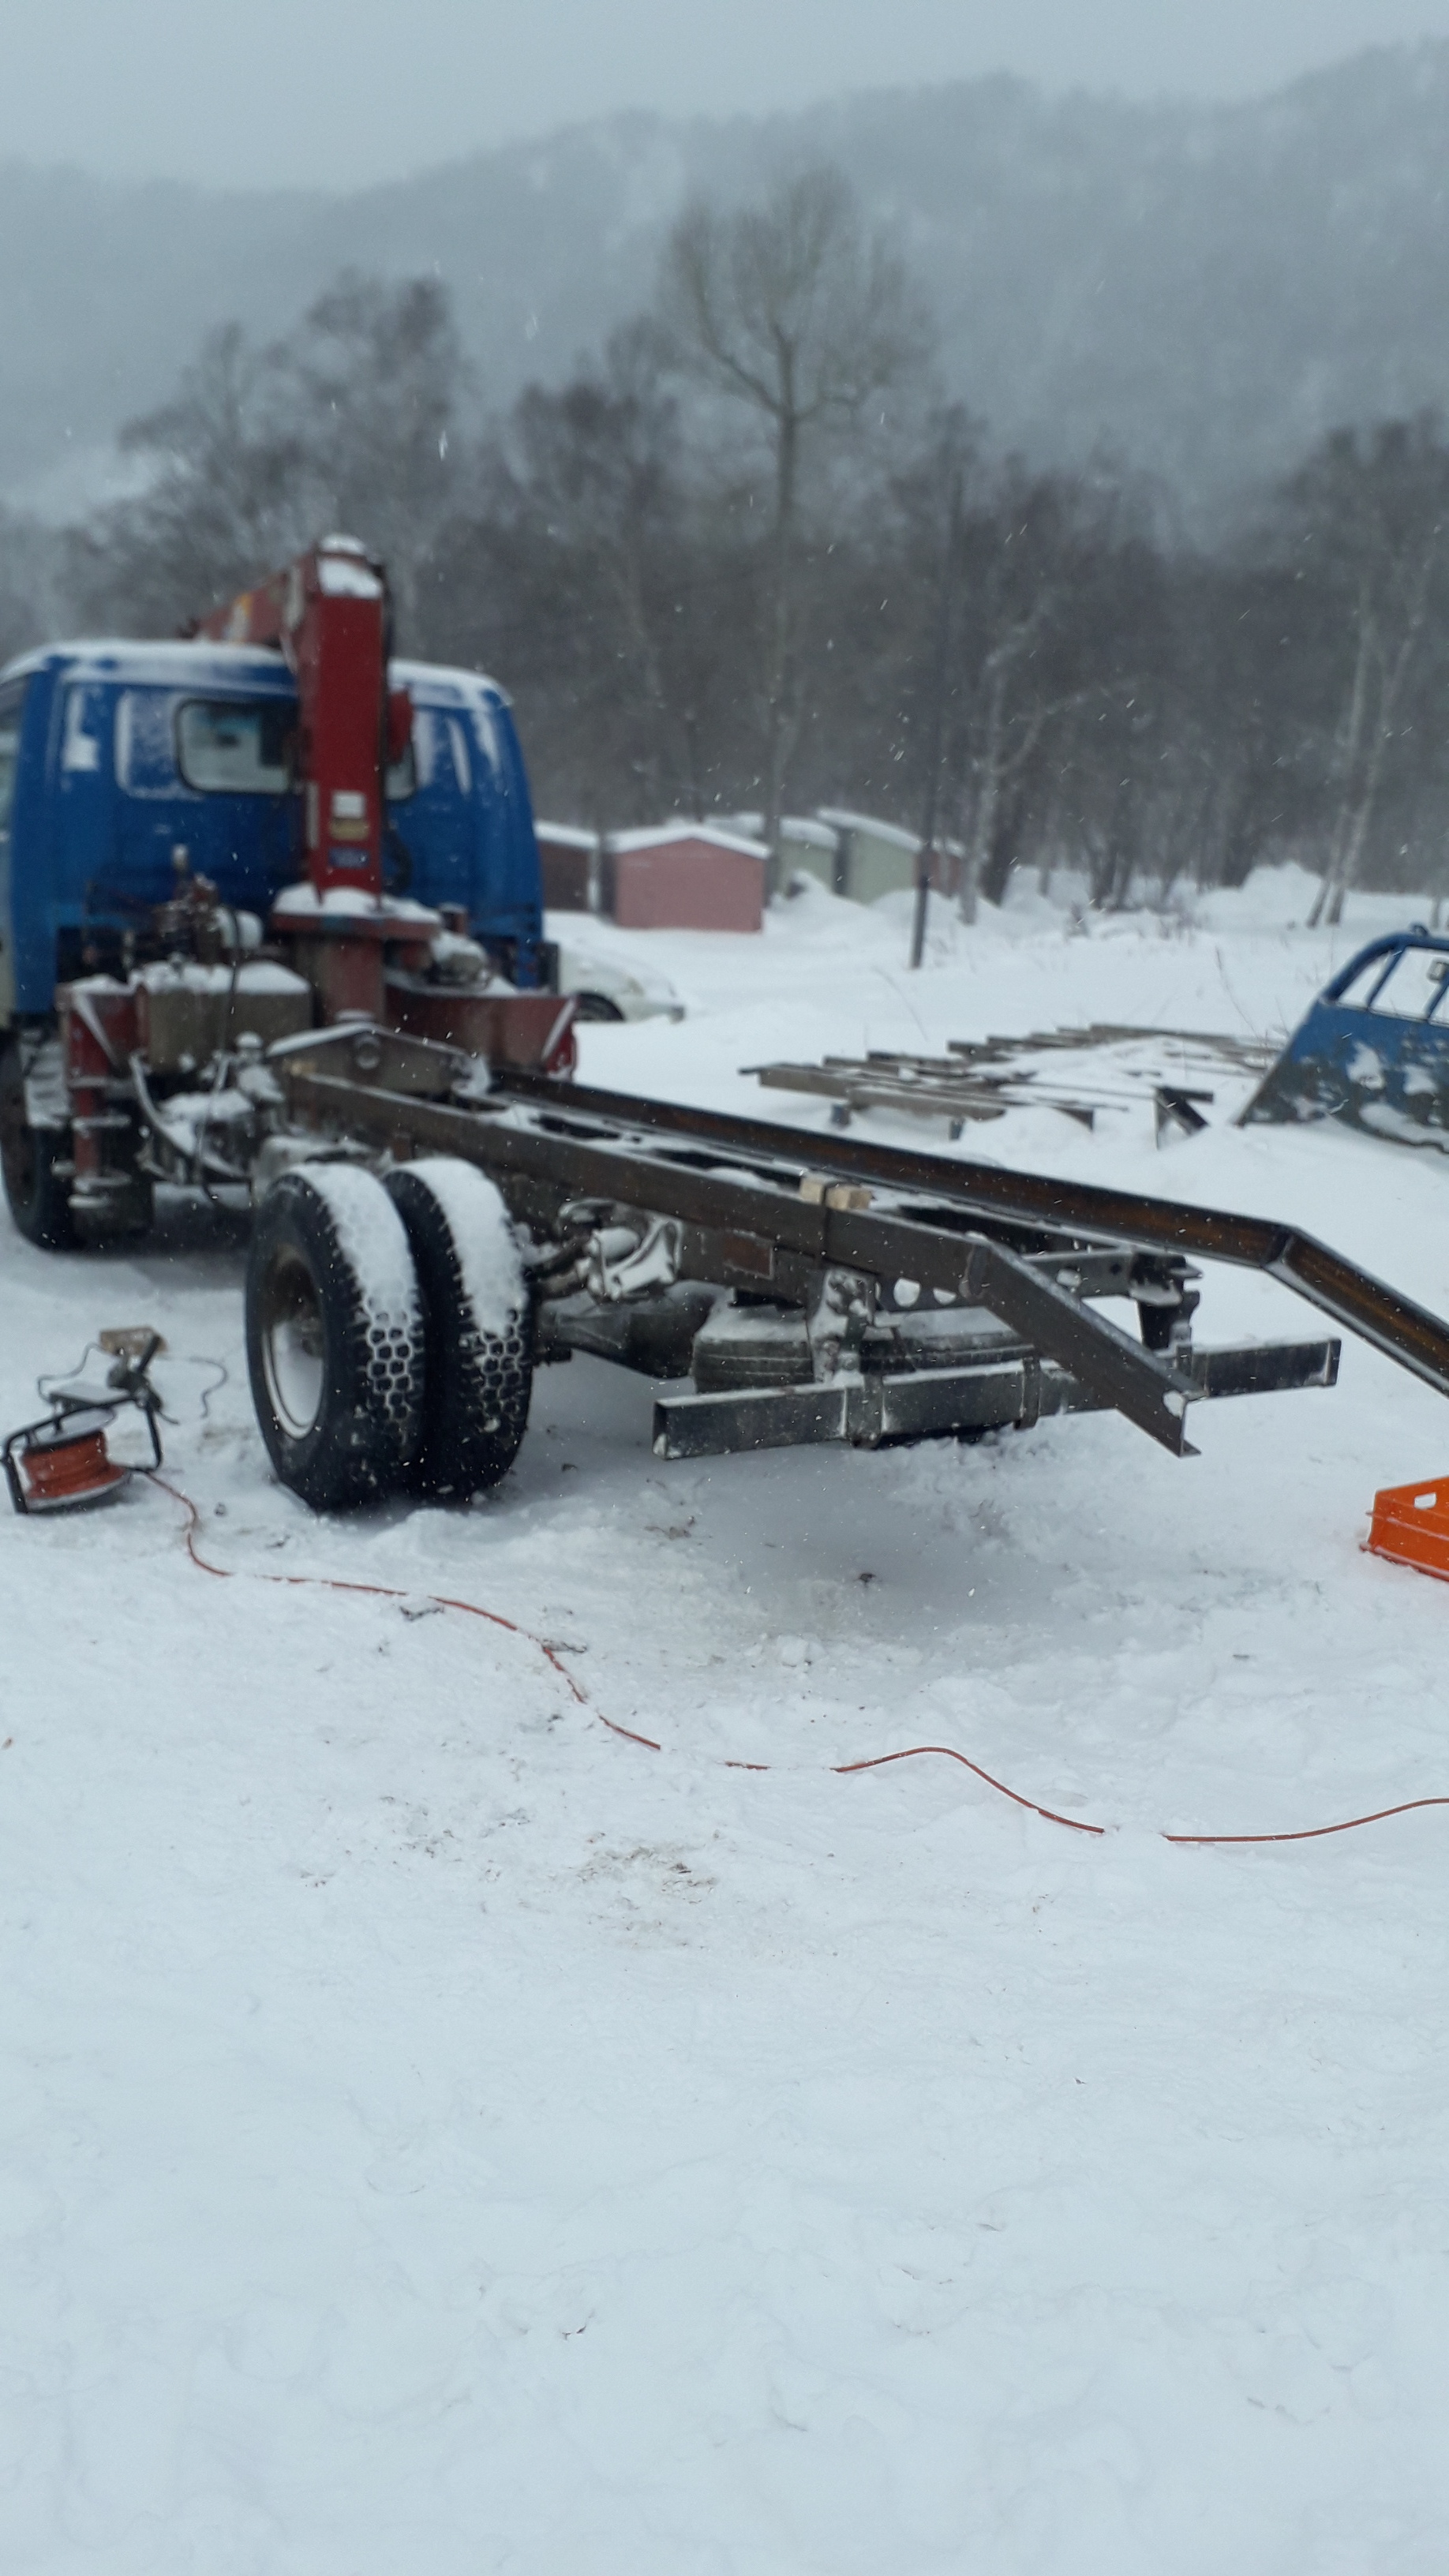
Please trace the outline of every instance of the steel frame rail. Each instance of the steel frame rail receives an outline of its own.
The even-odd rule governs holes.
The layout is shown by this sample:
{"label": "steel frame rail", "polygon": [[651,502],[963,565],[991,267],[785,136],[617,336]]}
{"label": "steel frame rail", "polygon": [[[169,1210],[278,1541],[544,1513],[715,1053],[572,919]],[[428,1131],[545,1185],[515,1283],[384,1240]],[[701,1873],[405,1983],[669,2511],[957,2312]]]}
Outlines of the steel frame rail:
{"label": "steel frame rail", "polygon": [[[577,1115],[616,1121],[662,1135],[712,1141],[736,1153],[786,1158],[850,1181],[936,1196],[984,1221],[1043,1233],[1067,1246],[1084,1238],[1255,1270],[1280,1282],[1442,1394],[1449,1394],[1449,1324],[1296,1227],[1142,1195],[832,1134],[807,1133],[769,1121],[686,1108],[571,1084],[566,1106]],[[560,1101],[557,1086],[533,1076],[510,1073],[500,1088],[519,1099]]]}
{"label": "steel frame rail", "polygon": [[[1050,1262],[1114,1244],[1180,1260],[1188,1250],[1266,1270],[1352,1321],[1365,1308],[1417,1323],[1433,1346],[1419,1373],[1449,1392],[1449,1330],[1309,1240],[1248,1220],[891,1149],[847,1147],[790,1129],[509,1074],[474,1106],[390,1086],[385,1055],[372,1080],[329,1070],[319,1052],[280,1068],[293,1110],[306,1122],[404,1154],[446,1151],[490,1171],[524,1211],[550,1226],[570,1201],[636,1208],[677,1226],[676,1274],[807,1305],[824,1272],[869,1274],[894,1301],[897,1283],[987,1310],[1027,1344],[1174,1454],[1193,1454],[1185,1433],[1188,1405],[1210,1391],[1184,1356],[1149,1349],[1092,1309],[1079,1281],[1051,1277]],[[897,1204],[869,1206],[870,1188],[801,1190],[822,1163],[855,1183],[872,1182]],[[1371,1338],[1403,1356],[1383,1325]],[[929,1191],[936,1204],[909,1205],[914,1191]],[[1316,1257],[1311,1287],[1297,1274]]]}

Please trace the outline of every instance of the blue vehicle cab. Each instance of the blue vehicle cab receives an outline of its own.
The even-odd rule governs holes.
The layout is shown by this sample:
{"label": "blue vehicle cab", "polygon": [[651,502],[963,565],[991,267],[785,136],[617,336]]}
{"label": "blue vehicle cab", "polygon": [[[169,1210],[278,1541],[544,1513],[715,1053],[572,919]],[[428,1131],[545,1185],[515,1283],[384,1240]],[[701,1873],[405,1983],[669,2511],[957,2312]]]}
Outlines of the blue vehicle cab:
{"label": "blue vehicle cab", "polygon": [[[212,881],[223,904],[266,918],[276,894],[303,875],[299,797],[291,782],[291,748],[297,721],[296,686],[280,654],[256,647],[208,643],[104,641],[63,644],[17,659],[0,672],[0,1030],[50,1014],[57,986],[81,974],[120,968],[130,932],[173,894],[179,867]],[[542,885],[526,774],[505,693],[475,672],[394,661],[389,676],[413,698],[412,742],[388,776],[385,878],[391,890],[438,909],[448,907],[519,989],[549,984],[552,954],[542,939]]]}
{"label": "blue vehicle cab", "polygon": [[1293,1123],[1331,1118],[1394,1141],[1449,1149],[1449,938],[1418,926],[1371,941],[1337,974],[1317,1000],[1244,1111],[1240,1123]]}

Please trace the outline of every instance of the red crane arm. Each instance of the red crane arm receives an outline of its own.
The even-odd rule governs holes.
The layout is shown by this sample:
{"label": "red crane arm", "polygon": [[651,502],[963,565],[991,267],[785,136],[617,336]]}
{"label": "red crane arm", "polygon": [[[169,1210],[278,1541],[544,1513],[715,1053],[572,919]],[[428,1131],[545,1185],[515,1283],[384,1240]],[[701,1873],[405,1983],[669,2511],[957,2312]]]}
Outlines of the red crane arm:
{"label": "red crane arm", "polygon": [[400,757],[409,737],[412,710],[405,691],[389,692],[387,668],[391,618],[386,575],[355,539],[333,535],[201,622],[196,633],[207,640],[279,648],[297,678],[300,716],[296,779],[304,798],[304,833],[309,875],[320,903],[337,891],[381,897],[385,773],[389,760]]}

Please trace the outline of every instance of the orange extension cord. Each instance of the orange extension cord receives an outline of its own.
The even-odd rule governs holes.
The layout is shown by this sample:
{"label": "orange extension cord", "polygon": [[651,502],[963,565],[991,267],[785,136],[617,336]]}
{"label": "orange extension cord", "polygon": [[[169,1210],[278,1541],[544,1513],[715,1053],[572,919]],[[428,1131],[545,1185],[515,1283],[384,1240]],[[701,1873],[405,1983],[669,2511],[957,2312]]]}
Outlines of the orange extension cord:
{"label": "orange extension cord", "polygon": [[[532,1646],[556,1673],[575,1702],[616,1736],[645,1749],[662,1752],[659,1742],[619,1724],[598,1709],[547,1640],[503,1615],[462,1599],[327,1576],[255,1572],[251,1579],[290,1588],[326,1588],[345,1593],[400,1600],[423,1598],[439,1608],[479,1618]],[[955,1747],[921,1745],[830,1767],[833,1776],[847,1777],[928,1756],[958,1763],[986,1786],[1033,1815],[1078,1834],[1103,1839],[1109,1828],[1067,1816],[1041,1805],[1003,1783]],[[1419,1798],[1331,1824],[1277,1833],[1195,1834],[1161,1832],[1159,1838],[1174,1846],[1202,1848],[1300,1843],[1337,1835],[1424,1809],[1449,1807],[1449,1794]],[[203,1556],[196,1542],[201,1516],[192,1499],[155,1470],[148,1470],[149,1479],[181,1506],[186,1514],[185,1544],[192,1563],[202,1572],[219,1579],[233,1579],[237,1570],[218,1566]],[[764,1774],[776,1766],[728,1759],[722,1767]]]}

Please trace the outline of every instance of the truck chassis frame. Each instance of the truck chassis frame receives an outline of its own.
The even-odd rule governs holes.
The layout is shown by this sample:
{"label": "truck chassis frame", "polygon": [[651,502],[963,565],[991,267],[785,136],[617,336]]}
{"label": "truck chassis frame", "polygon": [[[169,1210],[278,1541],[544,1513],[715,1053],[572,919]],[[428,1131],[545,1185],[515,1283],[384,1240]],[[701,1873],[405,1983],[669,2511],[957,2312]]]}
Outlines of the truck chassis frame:
{"label": "truck chassis frame", "polygon": [[[1257,1219],[623,1095],[505,1068],[482,1090],[476,1060],[384,1030],[341,1025],[272,1059],[286,1098],[289,1154],[341,1153],[383,1164],[445,1154],[484,1170],[532,1246],[540,1360],[591,1351],[667,1384],[655,1405],[655,1454],[687,1458],[801,1443],[878,1444],[1028,1425],[1047,1415],[1114,1408],[1175,1455],[1189,1454],[1188,1409],[1202,1399],[1334,1384],[1341,1346],[1336,1337],[1198,1349],[1191,1335],[1202,1259],[1254,1270],[1280,1281],[1438,1389],[1449,1394],[1449,1326],[1306,1235]],[[1136,1305],[1137,1338],[1096,1308],[1110,1298]]]}

